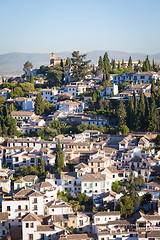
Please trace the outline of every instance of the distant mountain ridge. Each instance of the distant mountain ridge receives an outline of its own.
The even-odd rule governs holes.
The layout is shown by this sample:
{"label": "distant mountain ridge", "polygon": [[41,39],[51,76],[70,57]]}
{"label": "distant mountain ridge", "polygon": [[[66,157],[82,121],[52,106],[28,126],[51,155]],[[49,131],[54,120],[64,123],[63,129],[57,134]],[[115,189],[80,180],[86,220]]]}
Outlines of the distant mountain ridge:
{"label": "distant mountain ridge", "polygon": [[[6,54],[1,54],[0,57],[0,76],[7,75],[13,75],[22,74],[23,72],[23,66],[26,61],[31,61],[34,67],[34,68],[38,68],[42,65],[49,65],[50,55],[50,53],[10,53]],[[95,65],[98,61],[99,56],[103,56],[105,52],[108,52],[109,58],[111,59],[113,58],[117,60],[123,60],[121,59],[128,60],[130,55],[134,61],[139,59],[143,60],[146,58],[146,54],[140,53],[130,53],[119,51],[95,50],[95,51],[91,51],[86,53],[87,55],[87,59],[90,59]],[[58,57],[64,58],[66,59],[67,57],[71,57],[71,52],[58,52],[60,53],[55,53],[57,58]],[[160,53],[157,54],[149,55],[150,60],[155,59],[155,61],[160,62]]]}

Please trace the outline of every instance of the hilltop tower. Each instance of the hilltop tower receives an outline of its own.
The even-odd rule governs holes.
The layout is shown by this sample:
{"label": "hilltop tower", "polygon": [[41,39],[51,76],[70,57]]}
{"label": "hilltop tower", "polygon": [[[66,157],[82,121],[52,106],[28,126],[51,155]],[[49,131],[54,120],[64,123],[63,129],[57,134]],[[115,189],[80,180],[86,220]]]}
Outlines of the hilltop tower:
{"label": "hilltop tower", "polygon": [[55,57],[55,53],[51,52],[50,55],[50,65],[53,64],[54,66]]}

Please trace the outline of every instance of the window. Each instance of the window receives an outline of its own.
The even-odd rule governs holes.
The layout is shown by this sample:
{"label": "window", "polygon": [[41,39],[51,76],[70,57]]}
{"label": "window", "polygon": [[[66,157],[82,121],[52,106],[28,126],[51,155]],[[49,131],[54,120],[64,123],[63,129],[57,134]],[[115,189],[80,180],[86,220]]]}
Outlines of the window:
{"label": "window", "polygon": [[25,210],[28,210],[28,206],[26,204],[25,206]]}
{"label": "window", "polygon": [[21,213],[18,213],[18,217],[21,217]]}
{"label": "window", "polygon": [[115,178],[115,175],[113,175],[113,178]]}
{"label": "window", "polygon": [[90,188],[92,188],[92,183],[90,183]]}
{"label": "window", "polygon": [[34,203],[37,203],[37,198],[34,198]]}
{"label": "window", "polygon": [[41,234],[40,237],[41,240],[44,240],[44,234]]}
{"label": "window", "polygon": [[69,181],[69,184],[71,184],[71,181]]}
{"label": "window", "polygon": [[54,212],[54,209],[52,209],[52,212]]}
{"label": "window", "polygon": [[95,183],[95,186],[97,186],[97,183]]}
{"label": "window", "polygon": [[34,204],[34,210],[37,210],[38,209],[36,204],[35,206]]}
{"label": "window", "polygon": [[34,224],[32,223],[30,223],[30,228],[33,228],[34,226]]}
{"label": "window", "polygon": [[21,210],[21,205],[18,205],[18,210]]}
{"label": "window", "polygon": [[11,211],[10,208],[10,206],[7,206],[7,211]]}
{"label": "window", "polygon": [[107,185],[109,185],[109,181],[107,181]]}
{"label": "window", "polygon": [[2,226],[5,226],[5,222],[2,222]]}
{"label": "window", "polygon": [[26,228],[29,228],[29,223],[26,223]]}
{"label": "window", "polygon": [[2,235],[5,235],[5,230],[3,230],[2,233]]}
{"label": "window", "polygon": [[29,234],[29,240],[33,240],[33,234]]}
{"label": "window", "polygon": [[87,185],[87,183],[84,183],[85,188]]}

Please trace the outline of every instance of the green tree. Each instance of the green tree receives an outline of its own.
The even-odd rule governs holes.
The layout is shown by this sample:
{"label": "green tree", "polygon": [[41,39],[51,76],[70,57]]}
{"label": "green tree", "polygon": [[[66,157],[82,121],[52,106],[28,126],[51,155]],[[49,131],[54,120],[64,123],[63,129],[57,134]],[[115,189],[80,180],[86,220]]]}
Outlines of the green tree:
{"label": "green tree", "polygon": [[104,72],[105,73],[107,73],[105,74],[109,73],[109,72],[111,69],[110,63],[109,59],[108,54],[106,51],[103,58]]}
{"label": "green tree", "polygon": [[142,196],[141,199],[141,205],[149,204],[151,202],[152,198],[152,196],[150,192],[148,192]]}
{"label": "green tree", "polygon": [[104,67],[103,60],[101,56],[99,58],[98,64],[98,68],[102,73],[104,69]]}
{"label": "green tree", "polygon": [[119,132],[123,133],[121,134],[125,134],[129,133],[129,127],[128,129],[127,125],[121,125],[123,126],[119,127]]}
{"label": "green tree", "polygon": [[80,132],[80,133],[88,129],[88,124],[84,122],[84,123],[81,124],[77,126],[78,132]]}
{"label": "green tree", "polygon": [[122,191],[122,181],[116,181],[112,183],[112,190],[117,193],[121,193]]}
{"label": "green tree", "polygon": [[21,87],[16,87],[11,91],[10,96],[12,98],[23,97],[24,95],[24,93]]}
{"label": "green tree", "polygon": [[39,175],[41,179],[45,177],[45,164],[43,158],[43,154],[41,153],[40,161],[39,170]]}
{"label": "green tree", "polygon": [[140,130],[144,130],[145,126],[145,101],[143,92],[142,87],[140,93],[140,98],[138,106],[137,121],[138,129]]}
{"label": "green tree", "polygon": [[149,59],[148,54],[147,56],[144,62],[143,61],[142,71],[145,72],[151,71],[152,69]]}
{"label": "green tree", "polygon": [[118,114],[117,112],[118,116],[118,123],[119,127],[121,127],[126,124],[126,113],[125,106],[123,100],[123,98],[121,98],[118,110]]}
{"label": "green tree", "polygon": [[79,52],[80,51],[74,51],[72,54],[71,62],[72,64],[72,79],[75,81],[79,81],[85,79],[86,76],[90,74],[89,69],[89,62],[90,64],[91,60],[85,60],[87,55],[88,54],[84,54],[80,55]]}
{"label": "green tree", "polygon": [[121,65],[119,60],[118,62],[118,67],[119,71],[121,69]]}
{"label": "green tree", "polygon": [[16,136],[18,131],[17,132],[16,121],[14,118],[10,117],[10,119],[9,117],[7,122],[8,130],[8,135],[11,136]]}
{"label": "green tree", "polygon": [[34,110],[37,115],[42,115],[44,112],[44,101],[41,94],[39,93],[38,92],[36,99],[35,98],[35,103]]}
{"label": "green tree", "polygon": [[67,56],[66,62],[66,66],[69,65],[71,65],[71,59],[68,57]]}
{"label": "green tree", "polygon": [[130,55],[129,57],[128,66],[128,70],[131,71],[132,69],[132,59]]}
{"label": "green tree", "polygon": [[58,145],[56,154],[55,165],[56,169],[56,173],[60,173],[59,174],[63,171],[64,159],[64,154],[60,146],[60,142],[58,140]]}
{"label": "green tree", "polygon": [[133,201],[131,197],[129,196],[123,196],[121,199],[120,205],[120,209],[121,215],[125,217],[126,218],[133,213]]}
{"label": "green tree", "polygon": [[48,83],[47,81],[47,86],[51,88],[51,87],[58,86],[60,87],[63,83],[64,77],[64,69],[59,65],[54,66],[50,67],[47,71],[47,77]]}
{"label": "green tree", "polygon": [[32,73],[30,75],[30,82],[33,86],[34,84],[34,77]]}
{"label": "green tree", "polygon": [[28,61],[24,64],[23,71],[26,73],[32,69],[33,67],[32,63]]}
{"label": "green tree", "polygon": [[157,111],[155,105],[155,100],[154,93],[152,93],[151,96],[150,112],[150,117],[149,122],[148,131],[154,132],[158,130],[159,124],[157,117]]}
{"label": "green tree", "polygon": [[63,60],[62,58],[61,61],[60,66],[63,68],[64,67]]}
{"label": "green tree", "polygon": [[20,86],[21,87],[25,94],[26,95],[28,95],[28,93],[33,91],[34,89],[34,88],[33,84],[25,82],[26,83],[21,83]]}
{"label": "green tree", "polygon": [[113,59],[112,64],[112,70],[115,70],[116,68],[116,63],[115,59]]}

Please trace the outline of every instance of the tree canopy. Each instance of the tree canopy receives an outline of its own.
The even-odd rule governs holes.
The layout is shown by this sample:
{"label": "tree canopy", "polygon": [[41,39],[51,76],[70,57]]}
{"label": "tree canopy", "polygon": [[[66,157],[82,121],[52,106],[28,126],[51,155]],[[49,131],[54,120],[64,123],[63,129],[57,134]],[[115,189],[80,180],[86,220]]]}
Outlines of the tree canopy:
{"label": "tree canopy", "polygon": [[84,54],[80,55],[79,52],[80,51],[74,51],[72,54],[71,62],[72,66],[72,78],[74,81],[78,81],[83,80],[86,76],[90,74],[89,67],[89,62],[90,64],[91,60],[85,60],[87,55],[88,54]]}

